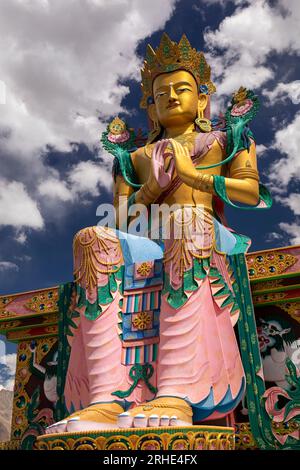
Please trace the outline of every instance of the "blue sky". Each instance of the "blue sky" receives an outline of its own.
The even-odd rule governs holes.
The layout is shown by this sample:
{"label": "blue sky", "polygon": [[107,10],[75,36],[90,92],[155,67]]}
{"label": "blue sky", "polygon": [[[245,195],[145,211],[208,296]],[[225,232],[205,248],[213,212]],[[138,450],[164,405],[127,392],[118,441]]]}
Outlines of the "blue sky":
{"label": "blue sky", "polygon": [[298,0],[263,1],[173,0],[63,0],[34,0],[23,2],[15,0],[1,0],[0,102],[4,87],[6,100],[0,107],[0,295],[53,286],[72,279],[72,238],[80,228],[97,223],[96,209],[99,204],[111,201],[110,171],[112,160],[100,147],[99,139],[110,118],[118,114],[126,118],[130,126],[146,128],[146,117],[138,106],[140,98],[139,70],[147,43],[157,46],[164,30],[176,41],[185,33],[194,47],[205,52],[217,87],[213,108],[215,112],[222,111],[232,93],[241,85],[254,89],[261,99],[261,109],[252,126],[258,147],[258,159],[262,182],[271,188],[275,203],[270,211],[261,213],[227,210],[231,227],[251,237],[253,250],[300,244],[300,230],[298,226],[300,211],[299,181],[300,177],[300,160],[297,153],[300,143],[300,90],[299,67],[300,39],[298,32],[300,5]]}

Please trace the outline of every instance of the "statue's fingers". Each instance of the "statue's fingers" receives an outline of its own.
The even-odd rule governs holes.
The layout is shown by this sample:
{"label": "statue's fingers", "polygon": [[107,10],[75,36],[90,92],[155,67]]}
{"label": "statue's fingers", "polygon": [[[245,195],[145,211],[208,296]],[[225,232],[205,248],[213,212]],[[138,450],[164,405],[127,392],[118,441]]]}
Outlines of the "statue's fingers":
{"label": "statue's fingers", "polygon": [[182,154],[184,151],[183,146],[178,142],[174,140],[173,139],[172,145],[175,155],[180,154]]}
{"label": "statue's fingers", "polygon": [[172,159],[168,168],[167,173],[170,177],[171,179],[175,168],[175,163],[173,159]]}
{"label": "statue's fingers", "polygon": [[183,148],[185,152],[185,155],[188,157],[190,157],[190,151],[188,147],[186,146],[183,147]]}
{"label": "statue's fingers", "polygon": [[154,149],[154,153],[152,156],[152,157],[154,160],[162,162],[163,160],[163,152],[166,146],[167,145],[165,141],[160,141],[155,145]]}

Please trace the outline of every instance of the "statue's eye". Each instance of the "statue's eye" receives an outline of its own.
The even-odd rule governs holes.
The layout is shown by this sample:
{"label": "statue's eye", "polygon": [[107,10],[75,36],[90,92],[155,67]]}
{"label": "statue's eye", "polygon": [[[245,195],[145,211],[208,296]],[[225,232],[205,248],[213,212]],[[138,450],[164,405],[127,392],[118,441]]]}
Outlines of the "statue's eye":
{"label": "statue's eye", "polygon": [[164,95],[166,95],[166,92],[160,92],[156,94],[156,98],[158,98]]}
{"label": "statue's eye", "polygon": [[178,92],[190,91],[190,89],[186,88],[178,88],[177,91]]}

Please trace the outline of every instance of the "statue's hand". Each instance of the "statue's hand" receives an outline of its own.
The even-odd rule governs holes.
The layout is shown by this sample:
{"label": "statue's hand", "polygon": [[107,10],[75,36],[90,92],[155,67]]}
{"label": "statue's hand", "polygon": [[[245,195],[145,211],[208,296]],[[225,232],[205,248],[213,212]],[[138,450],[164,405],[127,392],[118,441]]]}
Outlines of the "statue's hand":
{"label": "statue's hand", "polygon": [[168,140],[160,140],[155,146],[152,153],[150,172],[148,180],[148,184],[150,188],[154,191],[159,194],[163,188],[164,191],[168,187],[171,182],[175,166],[174,160],[171,153],[166,152],[169,142]]}
{"label": "statue's hand", "polygon": [[191,185],[195,178],[196,170],[194,166],[190,156],[189,149],[173,139],[169,139],[169,143],[172,147],[173,151],[173,160],[175,164],[177,174],[184,183]]}

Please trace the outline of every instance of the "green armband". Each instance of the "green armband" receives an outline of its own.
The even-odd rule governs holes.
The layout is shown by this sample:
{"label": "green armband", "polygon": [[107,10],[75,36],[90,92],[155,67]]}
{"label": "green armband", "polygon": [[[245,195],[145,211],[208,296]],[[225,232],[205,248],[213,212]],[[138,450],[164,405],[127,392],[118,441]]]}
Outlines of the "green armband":
{"label": "green armband", "polygon": [[256,210],[267,209],[271,208],[272,204],[272,198],[267,188],[263,185],[259,183],[259,203],[255,206],[239,206],[231,202],[227,195],[226,187],[225,182],[225,177],[216,175],[214,177],[214,188],[215,192],[220,199],[227,204],[232,207],[244,210]]}

